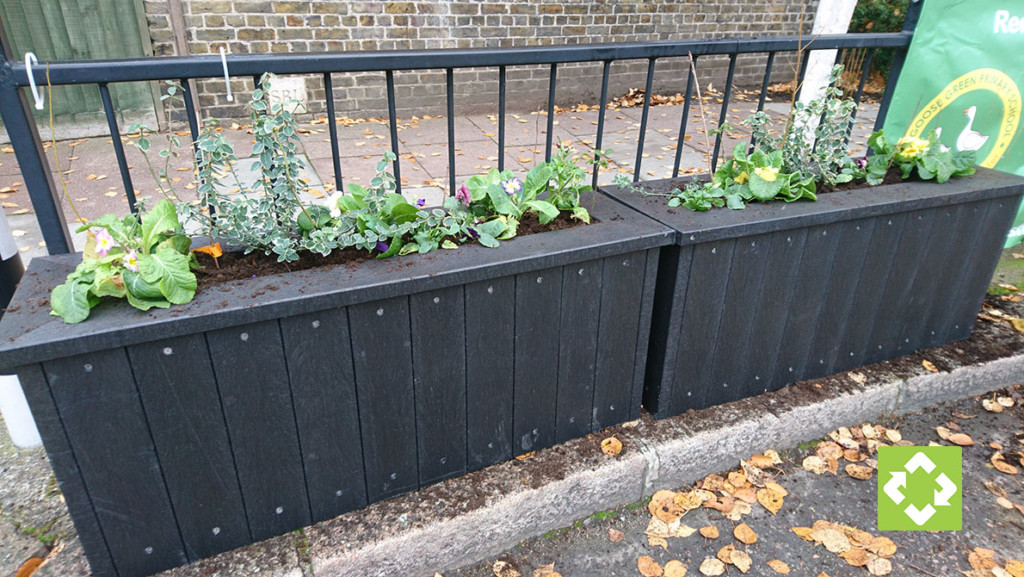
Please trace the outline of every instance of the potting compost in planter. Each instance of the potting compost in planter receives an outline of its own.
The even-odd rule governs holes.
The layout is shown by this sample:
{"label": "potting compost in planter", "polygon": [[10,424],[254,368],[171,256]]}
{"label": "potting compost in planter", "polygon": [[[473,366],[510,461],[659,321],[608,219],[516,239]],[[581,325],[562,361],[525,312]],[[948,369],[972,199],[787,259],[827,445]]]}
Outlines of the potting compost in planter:
{"label": "potting compost in planter", "polygon": [[[819,195],[818,202],[752,204],[741,210],[694,211],[666,206],[665,199],[608,187],[605,193],[676,230],[675,245],[662,250],[644,392],[644,408],[661,418],[734,400],[968,337],[996,265],[1007,231],[1024,192],[1024,178],[979,168],[977,174],[943,183],[909,182]],[[665,192],[674,187],[671,181],[651,181],[642,186]]]}
{"label": "potting compost in planter", "polygon": [[660,247],[672,241],[672,230],[606,197],[588,194],[583,201],[598,223],[522,237],[491,250],[474,244],[456,250],[289,273],[201,288],[191,304],[143,313],[114,300],[97,306],[86,323],[70,325],[49,314],[48,297],[81,260],[80,254],[34,258],[1,324],[0,366],[18,373],[93,572],[98,575],[144,575],[296,529],[371,503],[638,417]]}

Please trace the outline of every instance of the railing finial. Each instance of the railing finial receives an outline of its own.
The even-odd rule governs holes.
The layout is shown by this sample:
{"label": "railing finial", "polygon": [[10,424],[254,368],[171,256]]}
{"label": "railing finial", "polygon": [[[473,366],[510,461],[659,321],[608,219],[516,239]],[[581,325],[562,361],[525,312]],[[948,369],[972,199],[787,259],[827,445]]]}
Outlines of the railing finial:
{"label": "railing finial", "polygon": [[226,98],[228,102],[233,102],[233,97],[230,84],[230,80],[226,56],[225,49],[222,45],[220,49],[220,55],[223,69],[223,73],[226,87]]}
{"label": "railing finial", "polygon": [[32,69],[32,65],[38,65],[38,61],[33,52],[25,52],[25,63],[26,71],[29,81],[30,87],[34,100],[36,110],[43,110],[44,106],[44,98],[37,87]]}

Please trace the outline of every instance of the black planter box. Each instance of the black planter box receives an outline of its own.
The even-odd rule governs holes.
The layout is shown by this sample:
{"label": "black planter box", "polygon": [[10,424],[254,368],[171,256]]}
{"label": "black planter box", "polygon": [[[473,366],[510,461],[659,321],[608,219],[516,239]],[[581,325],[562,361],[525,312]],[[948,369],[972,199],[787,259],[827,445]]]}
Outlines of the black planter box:
{"label": "black planter box", "polygon": [[473,245],[454,250],[234,282],[201,290],[191,304],[143,313],[118,302],[103,303],[84,324],[68,325],[49,314],[48,295],[80,261],[78,254],[34,259],[0,325],[0,368],[18,373],[93,572],[98,575],[144,575],[274,536],[429,484],[638,417],[660,248],[672,242],[673,231],[601,195],[589,195],[584,202],[599,223],[518,238],[495,250]]}
{"label": "black planter box", "polygon": [[942,184],[912,182],[820,195],[817,202],[753,204],[741,211],[718,209],[706,213],[667,207],[666,199],[610,188],[602,192],[677,230],[675,245],[661,252],[643,407],[659,418],[726,402],[968,337],[1024,189],[1024,178],[979,168],[977,174]]}

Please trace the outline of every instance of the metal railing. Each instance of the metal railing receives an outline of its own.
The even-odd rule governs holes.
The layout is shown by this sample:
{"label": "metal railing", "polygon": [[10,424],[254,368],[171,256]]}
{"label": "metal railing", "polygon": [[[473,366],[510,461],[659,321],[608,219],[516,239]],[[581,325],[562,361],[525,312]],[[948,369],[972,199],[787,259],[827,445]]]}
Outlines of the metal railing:
{"label": "metal railing", "polygon": [[[323,80],[336,188],[341,190],[343,176],[335,117],[332,73],[379,72],[385,74],[392,153],[397,157],[392,168],[401,187],[401,158],[398,135],[394,75],[396,71],[442,69],[446,71],[448,180],[450,195],[455,191],[454,69],[466,68],[497,68],[499,81],[498,104],[498,168],[504,170],[506,142],[506,72],[509,67],[549,65],[545,161],[551,158],[558,66],[575,63],[603,63],[603,72],[595,149],[602,150],[611,63],[626,60],[647,60],[646,88],[634,162],[634,180],[638,179],[641,168],[655,69],[659,59],[728,56],[728,70],[718,122],[725,121],[732,96],[734,73],[739,55],[765,54],[764,75],[757,110],[763,110],[777,53],[803,53],[802,64],[797,83],[803,82],[809,52],[836,49],[838,63],[844,50],[869,49],[868,60],[876,49],[896,49],[897,55],[875,125],[882,124],[917,15],[910,15],[902,33],[827,35],[801,38],[789,37],[582,45],[496,49],[468,49],[338,53],[268,54],[231,55],[229,59],[231,75],[257,78],[268,72],[283,75],[322,75]],[[134,188],[109,90],[110,83],[175,80],[185,89],[184,104],[194,145],[200,129],[188,80],[224,77],[220,56],[206,56],[55,62],[32,68],[38,84],[56,85],[98,84],[128,205],[134,206]],[[0,113],[14,148],[49,254],[68,253],[73,246],[56,187],[44,153],[41,138],[30,112],[28,69],[8,54],[0,69]],[[685,134],[694,90],[694,66],[688,76],[672,174],[678,176]],[[721,132],[715,138],[712,166],[717,164],[722,142]],[[867,76],[864,72],[854,98],[859,104]],[[595,165],[592,178],[596,188],[598,171]]]}

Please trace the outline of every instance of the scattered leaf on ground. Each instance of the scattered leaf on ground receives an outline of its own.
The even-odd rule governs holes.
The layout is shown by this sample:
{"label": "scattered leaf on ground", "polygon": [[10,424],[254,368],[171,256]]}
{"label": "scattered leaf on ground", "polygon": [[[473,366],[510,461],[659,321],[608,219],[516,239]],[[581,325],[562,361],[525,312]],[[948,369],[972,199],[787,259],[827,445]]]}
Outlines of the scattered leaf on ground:
{"label": "scattered leaf on ground", "polygon": [[664,567],[664,577],[685,577],[687,570],[686,566],[680,560],[669,560]]}
{"label": "scattered leaf on ground", "polygon": [[834,529],[829,528],[816,530],[811,533],[811,537],[816,541],[821,543],[830,552],[838,554],[846,551],[850,549],[851,545],[848,538],[842,533]]}
{"label": "scattered leaf on ground", "polygon": [[987,411],[995,413],[1000,413],[1004,411],[1004,407],[997,402],[991,399],[982,399],[982,407]]}
{"label": "scattered leaf on ground", "polygon": [[637,563],[639,572],[645,577],[661,577],[664,573],[662,567],[651,556],[640,556]]}
{"label": "scattered leaf on ground", "polygon": [[1010,573],[1014,577],[1024,577],[1024,562],[1017,560],[1008,560],[1005,567],[1006,571]]}
{"label": "scattered leaf on ground", "polygon": [[612,436],[605,439],[601,442],[601,451],[610,456],[615,456],[619,455],[622,449],[622,444],[616,437]]}
{"label": "scattered leaf on ground", "polygon": [[648,507],[650,513],[656,518],[667,524],[678,520],[682,515],[684,510],[675,503],[675,495],[674,491],[662,490],[655,493],[652,497]]}
{"label": "scattered leaf on ground", "polygon": [[562,577],[562,575],[554,570],[554,563],[544,565],[538,568],[533,571],[532,577]]}
{"label": "scattered leaf on ground", "polygon": [[748,573],[752,565],[752,559],[745,551],[737,550],[732,550],[730,557],[731,563],[737,567],[742,573]]}
{"label": "scattered leaf on ground", "polygon": [[870,574],[876,576],[882,576],[890,574],[892,571],[892,563],[887,559],[879,557],[874,557],[867,564],[867,569]]}
{"label": "scattered leaf on ground", "polygon": [[772,569],[779,574],[787,575],[790,573],[790,569],[788,565],[784,562],[778,559],[774,559],[767,562],[768,566]]}
{"label": "scattered leaf on ground", "polygon": [[33,557],[24,562],[17,571],[15,577],[29,577],[40,567],[43,562],[43,558]]}
{"label": "scattered leaf on ground", "polygon": [[609,540],[615,543],[622,542],[625,538],[624,532],[617,530],[613,528],[609,528]]}
{"label": "scattered leaf on ground", "polygon": [[922,362],[922,366],[927,370],[934,373],[937,373],[938,371],[937,367],[930,361],[928,360],[923,360]]}
{"label": "scattered leaf on ground", "polygon": [[975,444],[972,438],[968,435],[964,433],[952,433],[947,440],[959,446],[971,446]]}
{"label": "scattered leaf on ground", "polygon": [[745,523],[742,523],[734,528],[734,537],[741,542],[748,545],[755,543],[758,539],[756,534],[751,527]]}
{"label": "scattered leaf on ground", "polygon": [[756,496],[758,501],[763,507],[774,515],[780,510],[784,502],[783,495],[772,488],[767,488],[767,487],[758,491]]}
{"label": "scattered leaf on ground", "polygon": [[867,380],[866,376],[862,373],[856,372],[851,372],[847,374],[855,383],[860,384],[864,384]]}
{"label": "scattered leaf on ground", "polygon": [[703,527],[699,530],[702,536],[709,539],[715,539],[719,537],[719,531],[717,527],[713,525],[710,525]]}
{"label": "scattered leaf on ground", "polygon": [[652,549],[659,546],[663,548],[668,553],[668,544],[665,538],[647,535],[648,540],[648,544]]}
{"label": "scattered leaf on ground", "polygon": [[856,479],[865,480],[871,479],[872,475],[872,469],[866,466],[854,464],[848,464],[845,469],[847,475]]}
{"label": "scattered leaf on ground", "polygon": [[802,465],[803,469],[818,475],[822,474],[827,470],[827,466],[825,462],[822,458],[815,455],[804,458]]}
{"label": "scattered leaf on ground", "polygon": [[1017,467],[1007,462],[1001,452],[995,452],[990,459],[991,464],[1000,472],[1011,475],[1015,475],[1019,472]]}
{"label": "scattered leaf on ground", "polygon": [[723,575],[725,571],[725,564],[717,558],[708,557],[701,564],[699,570],[703,575],[710,577],[715,577]]}
{"label": "scattered leaf on ground", "polygon": [[493,564],[492,569],[495,577],[522,577],[522,575],[517,568],[510,563],[502,560],[498,560]]}

